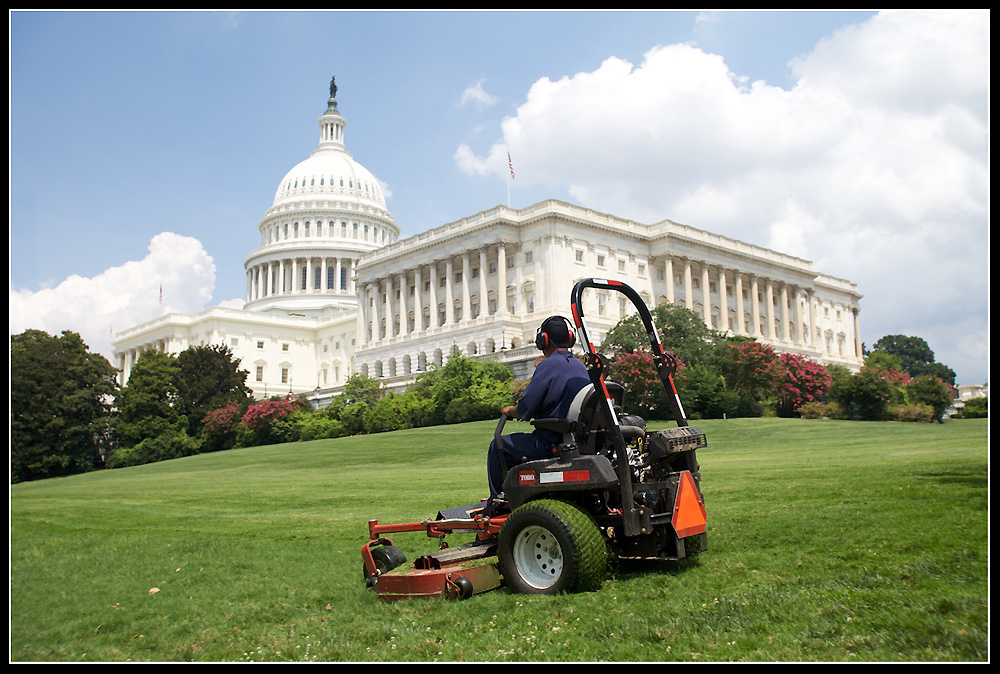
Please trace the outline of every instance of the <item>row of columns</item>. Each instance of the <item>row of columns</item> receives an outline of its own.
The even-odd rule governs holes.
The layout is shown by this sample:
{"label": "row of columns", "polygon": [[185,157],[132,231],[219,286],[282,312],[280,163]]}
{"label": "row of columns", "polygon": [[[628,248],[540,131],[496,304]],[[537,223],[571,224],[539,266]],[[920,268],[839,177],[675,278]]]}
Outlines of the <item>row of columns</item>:
{"label": "row of columns", "polygon": [[[415,331],[449,326],[473,318],[473,297],[478,296],[479,315],[486,313],[502,318],[525,310],[520,304],[523,299],[515,296],[515,307],[508,307],[507,300],[508,277],[507,244],[501,243],[493,247],[486,247],[401,271],[382,278],[362,283],[360,289],[359,343],[363,344],[371,340],[408,335]],[[496,284],[491,292],[488,281],[489,262],[494,254],[496,262]],[[472,279],[473,264],[478,264],[478,279]],[[407,301],[411,278],[413,291],[412,301]],[[455,274],[461,270],[461,283],[457,282]],[[427,323],[422,322],[427,308]],[[413,315],[412,325],[408,319],[411,311]],[[444,312],[439,311],[439,306],[444,306]]]}
{"label": "row of columns", "polygon": [[265,246],[293,240],[322,238],[327,239],[339,239],[351,241],[363,241],[381,246],[395,241],[395,234],[388,226],[369,223],[352,221],[350,224],[346,221],[337,222],[330,219],[325,226],[321,220],[312,221],[276,222],[263,227],[261,245]]}
{"label": "row of columns", "polygon": [[[712,328],[711,267],[715,265],[720,324],[718,328],[724,331],[787,343],[794,341],[811,347],[811,329],[790,331],[791,320],[800,320],[797,309],[797,303],[788,301],[790,297],[797,297],[800,292],[807,293],[809,310],[808,325],[815,326],[814,294],[812,289],[802,289],[782,281],[727,269],[704,260],[696,261],[689,258],[676,259],[669,257],[665,260],[666,300],[671,303],[676,302],[676,291],[674,279],[675,264],[680,263],[684,305],[691,310],[695,310],[694,275],[694,265],[698,266],[700,274],[701,308],[703,319]],[[735,326],[730,326],[727,280],[730,273],[734,280],[735,312]],[[744,276],[748,281],[751,306],[750,325],[746,324],[746,308],[744,302]],[[761,304],[761,288],[763,288],[763,308]]]}
{"label": "row of columns", "polygon": [[[273,260],[252,266],[247,272],[247,297],[248,301],[279,295],[289,295],[318,292],[355,295],[354,268],[356,262],[354,258],[341,256],[312,256],[310,257]],[[320,271],[318,280],[316,270]]]}
{"label": "row of columns", "polygon": [[[668,302],[673,303],[677,300],[674,277],[676,266],[680,265],[680,275],[683,286],[683,303],[689,310],[695,310],[694,268],[697,264],[700,273],[701,307],[702,316],[706,324],[712,328],[711,267],[715,266],[720,324],[719,329],[770,341],[815,349],[821,348],[820,337],[816,332],[816,305],[815,290],[782,281],[730,269],[701,260],[667,257],[664,264],[666,287],[665,295]],[[735,324],[731,325],[729,319],[729,304],[727,281],[731,275],[733,282]],[[750,301],[750,322],[747,326],[744,298],[745,281]],[[798,298],[804,293],[807,315],[800,315]],[[854,334],[858,335],[856,311],[854,313]],[[860,354],[860,349],[856,343],[852,345],[855,355]]]}

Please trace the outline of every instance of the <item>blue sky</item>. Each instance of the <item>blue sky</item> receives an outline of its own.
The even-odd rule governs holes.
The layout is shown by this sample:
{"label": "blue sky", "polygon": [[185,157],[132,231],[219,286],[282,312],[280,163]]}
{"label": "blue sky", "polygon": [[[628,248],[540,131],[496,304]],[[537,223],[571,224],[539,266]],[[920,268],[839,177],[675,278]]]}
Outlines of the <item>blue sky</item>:
{"label": "blue sky", "polygon": [[[921,335],[966,384],[988,379],[988,152],[989,14],[980,13],[759,12],[386,12],[12,12],[10,16],[10,229],[11,333],[27,328],[79,330],[95,350],[109,354],[110,334],[167,311],[187,312],[240,299],[244,292],[243,261],[258,244],[257,226],[284,174],[315,148],[330,77],[336,75],[349,152],[384,183],[391,210],[405,237],[508,201],[517,208],[553,197],[644,222],[670,219],[812,260],[818,270],[859,284],[863,338],[869,345],[885,334]],[[518,175],[508,187],[505,164],[508,146]]]}

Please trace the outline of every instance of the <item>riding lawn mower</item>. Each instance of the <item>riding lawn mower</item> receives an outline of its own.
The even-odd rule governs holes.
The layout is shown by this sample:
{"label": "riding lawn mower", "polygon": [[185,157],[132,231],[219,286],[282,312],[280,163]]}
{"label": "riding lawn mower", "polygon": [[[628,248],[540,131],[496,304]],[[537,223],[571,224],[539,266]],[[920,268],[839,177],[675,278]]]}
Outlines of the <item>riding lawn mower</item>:
{"label": "riding lawn mower", "polygon": [[[434,519],[400,524],[368,523],[370,540],[362,548],[365,582],[384,600],[439,596],[461,600],[504,584],[513,591],[535,595],[597,590],[606,578],[609,554],[621,559],[678,560],[707,549],[706,513],[701,492],[696,450],[708,446],[704,432],[688,423],[673,380],[679,361],[662,348],[646,304],[630,286],[614,280],[584,279],[576,283],[571,293],[571,311],[591,383],[577,395],[566,419],[533,419],[532,425],[561,433],[563,440],[552,458],[522,462],[504,470],[503,492],[490,502],[441,510]],[[676,427],[663,430],[647,430],[645,419],[622,413],[623,386],[605,380],[608,361],[593,348],[583,314],[582,293],[589,288],[620,292],[634,304],[649,338],[656,373],[667,390]],[[411,568],[404,568],[406,556],[387,536],[396,533],[422,531],[439,541],[439,549],[415,559]],[[473,541],[451,548],[444,539],[452,533],[476,534]],[[502,413],[494,433],[498,445],[507,418]]]}

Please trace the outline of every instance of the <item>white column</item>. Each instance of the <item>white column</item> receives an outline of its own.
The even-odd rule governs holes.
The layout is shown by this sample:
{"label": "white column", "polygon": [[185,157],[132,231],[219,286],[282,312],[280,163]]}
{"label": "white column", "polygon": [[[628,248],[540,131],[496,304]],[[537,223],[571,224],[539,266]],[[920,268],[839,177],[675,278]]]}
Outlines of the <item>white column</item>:
{"label": "white column", "polygon": [[358,349],[367,344],[368,340],[369,305],[368,300],[368,285],[363,285],[359,294],[358,301],[359,316],[360,318],[357,328],[357,337]]}
{"label": "white column", "polygon": [[508,313],[507,304],[506,258],[505,244],[502,242],[498,244],[497,277],[498,314],[502,317],[506,317]]}
{"label": "white column", "polygon": [[788,288],[786,283],[782,283],[781,286],[780,298],[781,304],[781,329],[780,334],[783,342],[787,342],[791,339],[788,330],[789,317],[788,312]]}
{"label": "white column", "polygon": [[711,319],[711,307],[710,284],[708,264],[704,259],[701,263],[701,273],[702,295],[703,309],[702,311],[703,319],[708,327],[712,328]]}
{"label": "white column", "polygon": [[435,328],[439,326],[439,321],[437,296],[438,278],[436,262],[432,262],[429,267],[430,274],[429,297],[429,328]]}
{"label": "white column", "polygon": [[471,301],[470,294],[471,272],[470,257],[468,252],[464,252],[462,258],[462,315],[463,321],[468,321],[472,318],[471,313]]}
{"label": "white column", "polygon": [[691,263],[690,258],[685,258],[684,263],[684,276],[685,298],[686,309],[693,310],[694,305],[693,300],[693,287]]}
{"label": "white column", "polygon": [[454,267],[452,258],[449,256],[446,261],[445,267],[446,271],[445,300],[445,325],[448,326],[453,322],[454,318],[453,304],[454,300],[454,294],[453,281]]}
{"label": "white column", "polygon": [[672,255],[668,255],[665,262],[664,269],[666,288],[665,292],[666,302],[671,305],[674,301],[674,290],[673,267]]}
{"label": "white column", "polygon": [[399,298],[397,304],[398,315],[399,315],[397,330],[397,334],[401,336],[407,334],[408,327],[407,316],[407,291],[406,276],[405,272],[400,272],[397,277],[399,288]]}
{"label": "white column", "polygon": [[752,336],[757,337],[762,337],[760,322],[759,289],[759,283],[757,275],[751,278],[752,327]]}
{"label": "white column", "polygon": [[736,297],[736,329],[738,334],[742,335],[746,334],[746,329],[744,317],[743,284],[742,275],[738,270],[734,270],[735,283],[734,290]]}
{"label": "white column", "polygon": [[728,319],[728,295],[726,287],[726,274],[724,268],[720,266],[718,270],[719,295],[720,303],[720,329],[724,332],[730,331]]}
{"label": "white column", "polygon": [[772,341],[777,341],[777,335],[775,334],[774,325],[775,318],[774,311],[774,302],[773,281],[767,278],[766,283],[765,298],[767,325],[766,336]]}
{"label": "white column", "polygon": [[422,317],[423,309],[422,280],[422,270],[420,266],[417,266],[414,271],[414,331],[418,332],[423,328]]}
{"label": "white column", "polygon": [[488,291],[486,277],[487,279],[487,255],[485,247],[480,249],[479,256],[479,298],[480,316],[488,315]]}
{"label": "white column", "polygon": [[816,311],[815,302],[816,304],[815,292],[812,288],[807,291],[807,297],[809,304],[809,308],[808,319],[809,323],[808,328],[808,335],[807,344],[813,347],[816,343],[815,325]]}
{"label": "white column", "polygon": [[385,289],[384,310],[385,337],[389,338],[393,336],[393,319],[392,276],[386,276],[384,280]]}

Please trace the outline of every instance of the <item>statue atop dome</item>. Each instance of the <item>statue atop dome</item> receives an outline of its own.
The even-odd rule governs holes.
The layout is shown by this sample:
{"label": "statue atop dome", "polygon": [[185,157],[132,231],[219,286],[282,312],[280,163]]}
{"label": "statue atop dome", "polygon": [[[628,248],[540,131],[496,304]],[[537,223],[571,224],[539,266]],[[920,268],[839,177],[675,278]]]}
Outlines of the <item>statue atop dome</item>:
{"label": "statue atop dome", "polygon": [[335,76],[331,78],[330,85],[330,98],[336,99],[337,90],[337,86],[335,82]]}

